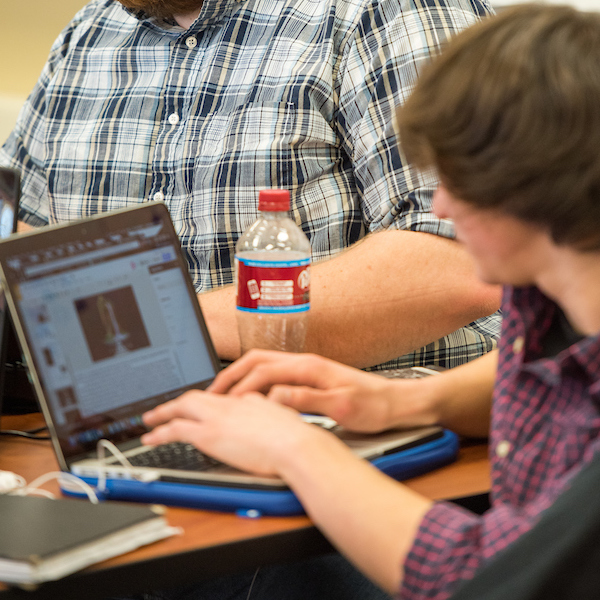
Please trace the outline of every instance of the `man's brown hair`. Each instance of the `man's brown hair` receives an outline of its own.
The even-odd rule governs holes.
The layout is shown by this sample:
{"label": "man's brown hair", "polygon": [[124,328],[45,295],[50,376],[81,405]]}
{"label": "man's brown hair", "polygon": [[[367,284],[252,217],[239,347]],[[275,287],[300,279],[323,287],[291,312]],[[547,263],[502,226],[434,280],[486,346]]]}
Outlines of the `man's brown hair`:
{"label": "man's brown hair", "polygon": [[582,250],[600,250],[600,14],[580,12],[568,7],[532,5],[510,9],[471,27],[455,37],[435,60],[424,69],[411,96],[398,113],[401,142],[409,159],[420,168],[435,167],[444,186],[458,198],[479,207],[494,208],[547,229],[556,243],[566,244]]}

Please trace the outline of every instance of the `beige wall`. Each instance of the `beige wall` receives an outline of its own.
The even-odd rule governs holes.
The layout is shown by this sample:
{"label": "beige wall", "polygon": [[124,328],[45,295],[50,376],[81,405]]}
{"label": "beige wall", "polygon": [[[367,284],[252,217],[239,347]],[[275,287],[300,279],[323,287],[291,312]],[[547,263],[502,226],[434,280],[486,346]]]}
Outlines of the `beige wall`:
{"label": "beige wall", "polygon": [[53,41],[76,12],[85,4],[85,0],[0,0],[0,144],[4,141],[13,124],[20,106],[34,85],[44,64]]}
{"label": "beige wall", "polygon": [[26,95],[31,90],[44,64],[51,46],[56,37],[78,10],[85,4],[85,0],[0,0],[0,93],[16,95]]}

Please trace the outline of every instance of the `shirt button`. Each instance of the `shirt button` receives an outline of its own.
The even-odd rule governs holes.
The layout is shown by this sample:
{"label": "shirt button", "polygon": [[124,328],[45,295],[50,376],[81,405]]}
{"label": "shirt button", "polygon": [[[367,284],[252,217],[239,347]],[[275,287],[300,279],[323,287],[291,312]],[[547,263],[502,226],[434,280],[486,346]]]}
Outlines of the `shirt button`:
{"label": "shirt button", "polygon": [[501,458],[505,458],[509,453],[511,449],[511,445],[509,441],[503,440],[498,443],[496,447],[496,453],[497,457]]}
{"label": "shirt button", "polygon": [[160,191],[159,191],[154,194],[153,199],[156,201],[163,201],[165,197],[163,193]]}
{"label": "shirt button", "polygon": [[197,45],[197,39],[195,36],[191,36],[187,38],[186,38],[185,42],[188,48],[191,49],[195,48]]}
{"label": "shirt button", "polygon": [[513,352],[514,354],[518,354],[523,350],[524,346],[524,339],[522,336],[518,336],[514,341],[512,346]]}
{"label": "shirt button", "polygon": [[179,115],[175,113],[171,113],[173,114],[169,115],[168,120],[170,124],[175,125],[179,122]]}

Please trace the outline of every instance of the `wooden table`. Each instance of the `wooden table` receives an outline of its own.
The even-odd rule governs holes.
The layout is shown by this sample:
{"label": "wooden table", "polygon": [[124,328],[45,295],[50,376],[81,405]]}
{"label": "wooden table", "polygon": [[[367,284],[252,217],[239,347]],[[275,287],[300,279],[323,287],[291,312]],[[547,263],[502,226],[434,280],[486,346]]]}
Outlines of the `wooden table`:
{"label": "wooden table", "polygon": [[[45,583],[34,592],[25,591],[0,585],[0,600],[27,599],[93,600],[118,595],[189,584],[200,580],[256,568],[261,565],[293,561],[332,551],[332,547],[307,517],[262,517],[258,519],[246,519],[233,514],[169,507],[166,514],[170,525],[182,527],[183,533],[98,564],[56,582]],[[489,470],[486,444],[469,442],[462,445],[456,463],[404,482],[412,489],[434,500],[455,499],[485,494],[489,489]],[[2,436],[0,440],[0,469],[14,471],[30,482],[41,474],[59,469],[49,442]],[[41,416],[36,414],[18,417],[2,417],[2,429],[31,429],[44,423]],[[57,482],[51,482],[43,488],[59,494]]]}

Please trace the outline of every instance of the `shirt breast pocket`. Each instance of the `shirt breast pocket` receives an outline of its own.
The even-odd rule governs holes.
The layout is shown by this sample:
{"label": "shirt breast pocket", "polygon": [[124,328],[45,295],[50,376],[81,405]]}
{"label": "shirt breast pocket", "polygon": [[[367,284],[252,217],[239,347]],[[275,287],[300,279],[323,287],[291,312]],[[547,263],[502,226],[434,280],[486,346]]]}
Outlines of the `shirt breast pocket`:
{"label": "shirt breast pocket", "polygon": [[252,103],[241,106],[233,111],[224,140],[224,152],[246,152],[259,154],[263,152],[271,152],[286,148],[293,142],[297,113],[294,103],[271,103]]}
{"label": "shirt breast pocket", "polygon": [[230,111],[215,112],[203,117],[201,122],[195,121],[190,130],[190,144],[197,158],[209,161],[220,160],[225,154],[233,152],[252,153],[265,149],[271,151],[272,147],[284,145],[286,137],[293,133],[296,119],[296,109],[292,103],[274,103],[251,103],[239,106]]}
{"label": "shirt breast pocket", "polygon": [[[196,159],[196,180],[201,182],[203,172],[210,177],[210,184],[215,185],[214,173],[221,175],[218,185],[251,187],[255,188],[274,187],[295,187],[330,169],[337,157],[336,138],[329,124],[321,113],[313,108],[300,109],[292,102],[255,102],[238,106],[227,114],[214,114],[207,117],[200,137]],[[208,180],[202,184],[209,184]]]}

